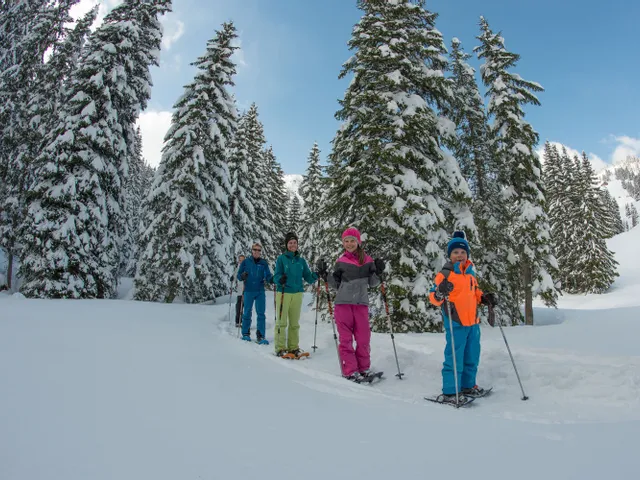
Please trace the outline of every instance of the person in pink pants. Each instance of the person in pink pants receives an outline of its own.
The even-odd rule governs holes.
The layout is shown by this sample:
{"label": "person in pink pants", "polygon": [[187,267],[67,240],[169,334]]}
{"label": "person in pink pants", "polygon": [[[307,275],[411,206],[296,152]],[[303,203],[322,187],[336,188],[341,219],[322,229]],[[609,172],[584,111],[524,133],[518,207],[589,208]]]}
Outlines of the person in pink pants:
{"label": "person in pink pants", "polygon": [[[333,272],[328,275],[325,271],[326,280],[332,288],[337,290],[335,301],[335,320],[339,336],[339,353],[342,366],[342,373],[345,378],[359,383],[369,373],[370,365],[370,343],[371,333],[369,321],[369,309],[368,288],[377,286],[381,281],[376,273],[384,271],[384,262],[380,259],[374,260],[365,253],[361,245],[361,234],[356,228],[347,228],[342,235],[342,241],[345,252],[336,262]],[[355,339],[355,350],[353,345]]]}

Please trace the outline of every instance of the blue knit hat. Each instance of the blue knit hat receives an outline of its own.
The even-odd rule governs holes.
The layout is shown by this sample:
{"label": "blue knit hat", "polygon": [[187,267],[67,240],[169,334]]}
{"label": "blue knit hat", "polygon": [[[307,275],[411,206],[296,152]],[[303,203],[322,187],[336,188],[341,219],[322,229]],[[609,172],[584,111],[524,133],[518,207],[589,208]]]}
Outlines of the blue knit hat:
{"label": "blue knit hat", "polygon": [[447,256],[450,257],[451,253],[454,249],[459,248],[464,249],[467,253],[468,257],[470,254],[470,250],[468,242],[467,242],[465,233],[462,231],[455,231],[452,238],[448,243],[447,250]]}

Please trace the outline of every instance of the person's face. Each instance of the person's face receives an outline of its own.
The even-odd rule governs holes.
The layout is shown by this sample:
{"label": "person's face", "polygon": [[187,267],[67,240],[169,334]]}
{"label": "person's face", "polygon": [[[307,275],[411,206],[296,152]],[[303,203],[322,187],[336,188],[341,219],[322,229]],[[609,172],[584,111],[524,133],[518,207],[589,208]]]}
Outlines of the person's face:
{"label": "person's face", "polygon": [[261,255],[262,248],[258,245],[256,245],[252,247],[252,256],[255,258],[259,258]]}
{"label": "person's face", "polygon": [[347,237],[342,240],[343,246],[347,252],[352,253],[356,250],[358,245],[356,239],[352,237]]}
{"label": "person's face", "polygon": [[450,258],[453,263],[464,262],[466,262],[467,258],[468,258],[466,250],[461,248],[456,248],[452,250]]}
{"label": "person's face", "polygon": [[238,264],[240,264],[244,261],[246,257],[244,255],[240,255],[238,258]]}
{"label": "person's face", "polygon": [[293,252],[297,251],[298,247],[298,241],[295,239],[290,239],[287,244],[287,248],[289,251]]}

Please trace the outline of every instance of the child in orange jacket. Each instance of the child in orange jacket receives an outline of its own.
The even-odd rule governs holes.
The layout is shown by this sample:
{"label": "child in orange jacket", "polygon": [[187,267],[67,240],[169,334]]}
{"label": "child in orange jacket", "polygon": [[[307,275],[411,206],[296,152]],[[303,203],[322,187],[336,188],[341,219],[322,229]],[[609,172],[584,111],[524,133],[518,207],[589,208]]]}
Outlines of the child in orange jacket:
{"label": "child in orange jacket", "polygon": [[[478,285],[473,263],[469,259],[469,245],[463,232],[454,232],[453,238],[448,242],[447,252],[449,260],[437,275],[429,295],[431,303],[441,307],[446,336],[446,343],[442,373],[443,381],[442,395],[437,398],[440,402],[464,404],[469,400],[465,397],[475,397],[484,395],[484,390],[476,385],[476,377],[480,356],[480,329],[477,308],[478,304],[497,305],[496,296],[492,293],[483,294]],[[452,334],[455,345],[456,372],[457,382],[454,376]],[[448,313],[446,301],[450,303],[451,320]]]}

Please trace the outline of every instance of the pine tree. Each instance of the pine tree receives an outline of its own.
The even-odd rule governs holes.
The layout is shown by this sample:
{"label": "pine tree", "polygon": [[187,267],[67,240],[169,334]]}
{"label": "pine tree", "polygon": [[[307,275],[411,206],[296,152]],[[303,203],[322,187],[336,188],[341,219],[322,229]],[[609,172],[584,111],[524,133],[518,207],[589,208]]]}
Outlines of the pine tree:
{"label": "pine tree", "polygon": [[274,240],[274,247],[277,253],[282,248],[282,244],[287,228],[287,208],[288,202],[284,177],[284,173],[274,154],[271,145],[263,154],[266,166],[268,183],[266,202],[267,202],[267,214],[270,220],[268,225],[270,238]]}
{"label": "pine tree", "polygon": [[500,164],[498,180],[502,188],[502,199],[508,210],[510,248],[514,256],[509,255],[511,284],[514,298],[524,298],[526,324],[533,324],[533,297],[540,296],[547,305],[556,305],[557,293],[551,276],[556,275],[557,264],[550,247],[550,229],[545,211],[545,200],[541,177],[541,165],[535,150],[538,140],[538,135],[524,118],[523,104],[541,105],[534,93],[544,90],[539,84],[524,80],[520,76],[509,71],[519,60],[519,55],[506,51],[502,35],[493,33],[485,19],[481,17],[481,34],[478,38],[482,44],[475,49],[479,58],[486,62],[480,68],[489,99],[487,107],[489,116],[493,118],[491,126],[495,141],[495,154]]}
{"label": "pine tree", "polygon": [[[327,171],[331,183],[322,213],[324,238],[329,239],[324,251],[333,253],[339,246],[340,231],[350,225],[360,228],[369,254],[387,258],[387,283],[392,319],[398,331],[434,331],[442,328],[439,310],[428,308],[427,293],[444,260],[443,250],[454,226],[467,228],[472,233],[476,233],[469,209],[470,192],[455,159],[440,149],[444,136],[455,134],[451,121],[438,116],[438,110],[451,103],[450,82],[443,77],[447,62],[443,55],[446,51],[441,35],[435,27],[436,15],[424,9],[424,1],[389,2],[385,0],[371,0],[357,5],[365,13],[354,29],[349,45],[354,54],[344,65],[339,78],[354,74],[336,115],[343,123],[335,137]],[[386,317],[378,311],[374,319],[374,329],[386,329]]]}
{"label": "pine tree", "polygon": [[610,238],[625,231],[623,222],[620,213],[620,207],[607,188],[601,188],[600,190],[602,203],[604,208],[606,217],[605,238]]}
{"label": "pine tree", "polygon": [[453,85],[453,102],[446,111],[456,125],[457,136],[448,140],[447,144],[460,164],[460,169],[473,194],[472,213],[479,234],[473,245],[472,259],[476,265],[480,286],[485,291],[495,291],[500,292],[501,305],[496,314],[502,324],[520,323],[522,317],[517,299],[513,298],[508,284],[509,280],[504,259],[508,250],[504,246],[505,217],[507,213],[496,181],[500,167],[496,162],[491,150],[491,138],[482,97],[479,92],[474,70],[466,61],[472,56],[464,52],[460,40],[453,38],[450,56],[451,77]]}
{"label": "pine tree", "polygon": [[188,303],[202,302],[220,295],[228,288],[228,279],[231,274],[231,240],[230,215],[228,203],[231,189],[227,150],[235,129],[237,116],[234,102],[228,90],[233,84],[232,78],[236,71],[231,58],[236,47],[232,45],[237,35],[233,23],[226,23],[207,44],[206,53],[193,64],[198,70],[195,77],[175,104],[171,127],[166,135],[162,158],[149,196],[145,199],[144,210],[146,229],[141,238],[142,249],[135,281],[136,290],[135,299],[142,300],[172,302],[178,298]]}
{"label": "pine tree", "polygon": [[577,293],[603,293],[607,291],[617,276],[617,263],[612,252],[607,247],[605,239],[606,219],[602,212],[601,198],[596,177],[588,157],[583,152],[581,161],[576,162],[580,168],[577,172],[580,178],[579,196],[582,202],[580,217],[582,227],[574,247],[575,258],[571,266],[573,272],[572,277],[575,283]]}
{"label": "pine tree", "polygon": [[[0,247],[4,247],[9,255],[7,278],[9,288],[13,274],[13,257],[20,254],[20,233],[25,214],[25,194],[33,184],[36,168],[33,159],[42,148],[43,134],[50,125],[54,115],[53,109],[45,107],[58,105],[62,86],[59,79],[54,84],[50,81],[53,75],[66,73],[59,61],[61,51],[75,40],[72,30],[70,34],[63,24],[72,21],[68,11],[78,0],[55,2],[41,0],[37,1],[17,1],[4,5],[0,11],[0,89],[2,96],[0,113]],[[54,49],[50,62],[44,63],[44,54],[49,49]],[[82,19],[74,31],[82,30],[84,26]]]}
{"label": "pine tree", "polygon": [[307,172],[304,176],[300,188],[300,194],[302,198],[301,214],[299,230],[300,248],[305,253],[305,257],[313,269],[320,257],[319,243],[317,223],[321,210],[322,194],[322,169],[320,165],[320,150],[316,141],[313,146],[309,154]]}
{"label": "pine tree", "polygon": [[287,218],[287,226],[286,230],[295,232],[299,231],[300,224],[301,210],[301,204],[299,198],[296,194],[293,194],[289,202],[289,206]]}
{"label": "pine tree", "polygon": [[243,254],[247,255],[251,245],[258,237],[258,231],[256,219],[256,194],[254,186],[260,181],[259,173],[255,167],[251,168],[251,161],[249,151],[247,147],[247,117],[246,113],[240,117],[235,135],[231,145],[230,159],[229,163],[231,176],[232,194],[230,205],[232,229],[235,249],[234,255]]}
{"label": "pine tree", "polygon": [[139,126],[136,131],[134,147],[134,152],[129,161],[129,174],[127,183],[125,185],[125,194],[126,198],[125,207],[125,220],[127,224],[127,228],[128,236],[122,241],[121,272],[121,276],[134,277],[136,270],[136,263],[138,256],[138,235],[140,233],[140,222],[141,208],[145,192],[148,187],[145,183],[145,163],[142,153],[142,138]]}
{"label": "pine tree", "polygon": [[170,0],[125,0],[105,17],[104,22],[91,36],[71,79],[59,115],[59,122],[44,140],[46,145],[36,162],[42,166],[38,173],[39,181],[27,197],[29,207],[26,221],[31,227],[25,238],[25,255],[21,268],[24,295],[35,297],[70,298],[111,298],[116,292],[121,246],[124,230],[124,188],[127,178],[130,134],[138,112],[145,107],[150,94],[149,66],[157,65],[161,39],[161,27],[158,16],[170,10]]}
{"label": "pine tree", "polygon": [[639,222],[639,215],[636,206],[633,204],[629,204],[629,216],[630,220],[629,223],[630,227],[629,229],[633,228],[637,226]]}

